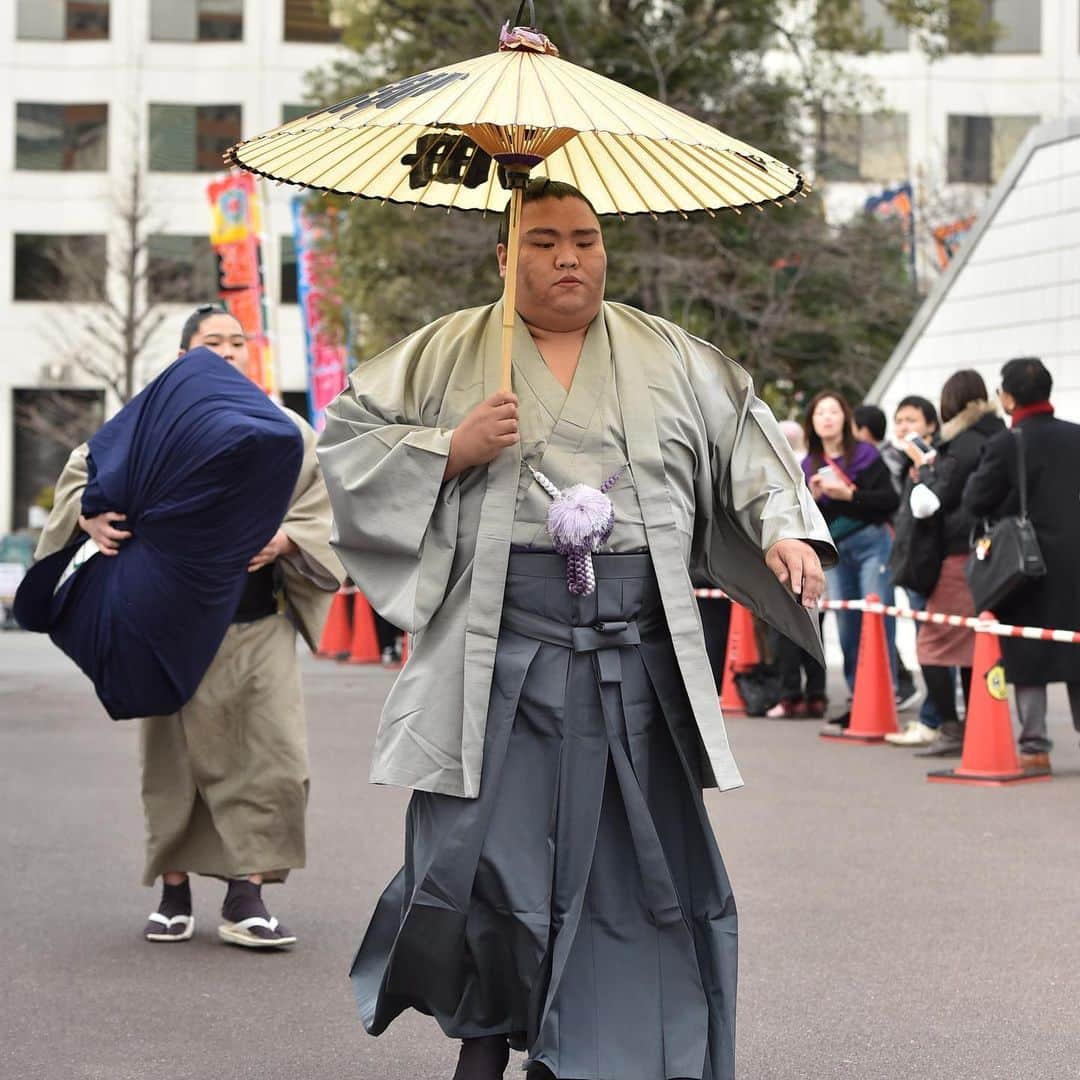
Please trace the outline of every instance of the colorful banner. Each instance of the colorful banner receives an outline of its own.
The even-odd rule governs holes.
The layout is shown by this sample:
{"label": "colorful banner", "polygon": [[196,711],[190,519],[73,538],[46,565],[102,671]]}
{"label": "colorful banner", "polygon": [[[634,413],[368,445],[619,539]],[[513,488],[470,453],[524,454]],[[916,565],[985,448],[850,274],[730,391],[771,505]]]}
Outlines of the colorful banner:
{"label": "colorful banner", "polygon": [[349,368],[349,356],[338,317],[342,310],[336,254],[326,244],[329,220],[326,214],[311,214],[308,196],[294,196],[292,205],[297,273],[297,291],[305,337],[308,383],[309,419],[317,432],[325,426],[325,408],[344,388]]}
{"label": "colorful banner", "polygon": [[906,182],[896,187],[886,190],[879,195],[866,200],[864,208],[867,213],[880,218],[900,218],[904,239],[904,248],[909,260],[909,267],[912,283],[916,282],[917,275],[915,257],[915,215],[913,189],[910,183]]}
{"label": "colorful banner", "polygon": [[273,357],[268,330],[265,281],[260,238],[261,220],[255,177],[248,172],[234,171],[221,180],[210,182],[207,190],[212,216],[210,238],[218,257],[220,299],[242,325],[249,342],[248,376],[269,395],[276,391]]}
{"label": "colorful banner", "polygon": [[959,248],[961,243],[974,224],[976,217],[972,215],[963,219],[937,227],[933,231],[935,250],[940,268],[945,269]]}

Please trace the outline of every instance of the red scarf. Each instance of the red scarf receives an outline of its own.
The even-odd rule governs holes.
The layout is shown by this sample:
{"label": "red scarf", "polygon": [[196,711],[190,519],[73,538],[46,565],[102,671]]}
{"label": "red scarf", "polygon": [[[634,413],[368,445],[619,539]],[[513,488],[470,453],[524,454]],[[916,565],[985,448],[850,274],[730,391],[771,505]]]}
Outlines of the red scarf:
{"label": "red scarf", "polygon": [[1048,399],[1044,401],[1024,406],[1017,406],[1013,411],[1011,415],[1011,427],[1015,427],[1021,421],[1031,416],[1044,414],[1053,415],[1055,411],[1053,406]]}

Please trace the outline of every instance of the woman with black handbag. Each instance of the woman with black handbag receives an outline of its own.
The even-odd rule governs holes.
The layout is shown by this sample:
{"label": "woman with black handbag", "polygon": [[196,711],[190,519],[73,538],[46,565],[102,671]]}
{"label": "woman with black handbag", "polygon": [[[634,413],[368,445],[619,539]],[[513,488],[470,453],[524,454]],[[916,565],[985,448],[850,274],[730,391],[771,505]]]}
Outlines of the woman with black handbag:
{"label": "woman with black handbag", "polygon": [[[906,450],[918,468],[919,483],[910,491],[909,504],[916,524],[927,540],[939,546],[941,564],[927,602],[927,612],[970,616],[975,614],[974,603],[964,572],[974,520],[961,504],[965,485],[977,465],[984,443],[1004,426],[988,396],[983,378],[973,369],[955,372],[942,387],[940,413],[942,421],[941,440],[936,453],[925,455],[910,441]],[[957,715],[952,668],[959,668],[965,699],[969,692],[975,639],[970,629],[931,622],[924,625],[917,638],[917,655],[928,690],[941,721],[936,740],[915,754],[922,757],[957,756],[962,752],[964,728]]]}
{"label": "woman with black handbag", "polygon": [[[964,490],[964,507],[977,519],[999,520],[1020,512],[1020,463],[1023,459],[1027,493],[1027,516],[1033,526],[1046,574],[1024,581],[996,605],[994,613],[1004,623],[1059,629],[1080,628],[1080,472],[1080,425],[1057,419],[1049,400],[1053,377],[1037,358],[1021,358],[1008,361],[1002,369],[999,396],[1003,408],[1011,418],[1013,431],[1000,433],[987,443],[980,465]],[[1066,682],[1074,727],[1080,732],[1080,646],[1019,638],[1000,639],[1007,680],[1015,685],[1017,709],[1021,723],[1020,762],[1027,769],[1048,769],[1052,744],[1047,733],[1047,684]]]}

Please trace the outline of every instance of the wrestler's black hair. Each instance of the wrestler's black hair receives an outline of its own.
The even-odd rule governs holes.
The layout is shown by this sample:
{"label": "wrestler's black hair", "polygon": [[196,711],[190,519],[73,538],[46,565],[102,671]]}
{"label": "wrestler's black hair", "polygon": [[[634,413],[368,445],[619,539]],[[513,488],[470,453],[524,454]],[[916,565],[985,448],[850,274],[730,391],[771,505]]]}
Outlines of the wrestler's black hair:
{"label": "wrestler's black hair", "polygon": [[199,306],[188,316],[183,325],[181,332],[179,348],[184,352],[189,350],[192,339],[206,319],[217,314],[231,314],[222,304],[208,303]]}
{"label": "wrestler's black hair", "polygon": [[[578,189],[571,184],[546,178],[533,178],[523,190],[523,205],[545,198],[553,198],[558,199],[575,198],[584,202],[595,215],[599,217],[591,201]],[[498,239],[498,243],[506,245],[508,241],[510,207],[509,202],[501,217]]]}

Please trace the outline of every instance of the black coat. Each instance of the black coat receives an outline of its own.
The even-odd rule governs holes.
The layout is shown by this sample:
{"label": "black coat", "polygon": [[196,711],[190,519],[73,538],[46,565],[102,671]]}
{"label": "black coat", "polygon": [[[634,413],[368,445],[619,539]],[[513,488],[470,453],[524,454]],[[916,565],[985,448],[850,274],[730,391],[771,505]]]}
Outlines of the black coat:
{"label": "black coat", "polygon": [[993,406],[985,402],[973,402],[944,426],[937,457],[931,466],[925,466],[920,470],[919,479],[933,490],[942,503],[937,516],[941,517],[943,556],[969,552],[971,532],[978,521],[963,504],[965,485],[979,464],[984,445],[1005,430],[1002,420],[997,416]]}
{"label": "black coat", "polygon": [[[1022,587],[1000,604],[996,616],[1005,623],[1069,630],[1080,630],[1080,426],[1045,414],[1026,417],[1018,423],[1024,440],[1028,489],[1028,510],[1048,569],[1045,577]],[[963,495],[964,506],[976,517],[993,520],[1019,512],[1018,463],[1015,436],[1006,430],[986,443],[979,467],[969,480]],[[1043,685],[1058,682],[1080,682],[1080,646],[1003,637],[1002,648],[1008,680],[1017,685]]]}

